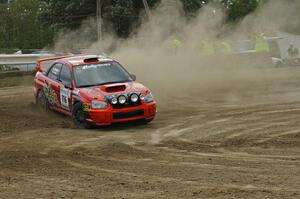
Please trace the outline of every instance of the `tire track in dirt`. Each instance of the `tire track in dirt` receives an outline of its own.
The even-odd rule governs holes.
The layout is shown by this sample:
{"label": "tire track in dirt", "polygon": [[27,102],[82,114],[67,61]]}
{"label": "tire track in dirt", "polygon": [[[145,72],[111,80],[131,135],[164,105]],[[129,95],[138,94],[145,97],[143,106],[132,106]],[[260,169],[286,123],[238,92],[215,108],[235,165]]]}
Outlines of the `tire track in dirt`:
{"label": "tire track in dirt", "polygon": [[[222,198],[299,198],[300,194],[300,141],[299,124],[300,102],[287,100],[285,96],[297,96],[300,89],[292,88],[282,91],[260,91],[256,99],[227,101],[229,94],[225,93],[223,98],[220,92],[218,100],[212,101],[206,96],[198,100],[187,98],[186,106],[161,106],[157,119],[148,126],[125,125],[89,130],[73,129],[69,119],[59,115],[47,115],[38,112],[30,104],[33,100],[31,87],[0,88],[0,110],[6,113],[0,116],[2,123],[0,130],[0,198],[19,198],[23,196],[33,198],[49,196],[53,198],[96,198],[100,196],[104,198]],[[264,99],[265,94],[270,99],[274,96],[285,95],[271,102]],[[180,104],[174,98],[174,104]]]}

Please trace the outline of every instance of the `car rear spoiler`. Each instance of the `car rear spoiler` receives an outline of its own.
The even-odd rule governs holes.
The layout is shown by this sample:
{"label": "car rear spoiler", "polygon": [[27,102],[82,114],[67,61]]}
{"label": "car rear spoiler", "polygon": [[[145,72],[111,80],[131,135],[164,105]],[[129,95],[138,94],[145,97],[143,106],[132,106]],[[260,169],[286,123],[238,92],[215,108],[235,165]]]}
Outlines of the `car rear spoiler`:
{"label": "car rear spoiler", "polygon": [[40,72],[45,72],[47,69],[47,67],[43,66],[43,63],[46,62],[57,60],[65,58],[67,58],[79,56],[80,55],[72,55],[74,54],[70,55],[62,56],[50,57],[37,60],[36,66],[36,70]]}

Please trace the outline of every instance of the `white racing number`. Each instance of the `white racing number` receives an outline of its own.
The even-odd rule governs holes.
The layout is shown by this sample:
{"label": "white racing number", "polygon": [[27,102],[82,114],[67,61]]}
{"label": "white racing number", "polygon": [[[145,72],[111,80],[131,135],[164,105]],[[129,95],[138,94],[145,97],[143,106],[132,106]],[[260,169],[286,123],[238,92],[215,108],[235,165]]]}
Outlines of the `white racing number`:
{"label": "white racing number", "polygon": [[70,94],[70,90],[65,88],[61,88],[60,91],[60,97],[61,105],[62,107],[68,109],[69,111],[69,102]]}

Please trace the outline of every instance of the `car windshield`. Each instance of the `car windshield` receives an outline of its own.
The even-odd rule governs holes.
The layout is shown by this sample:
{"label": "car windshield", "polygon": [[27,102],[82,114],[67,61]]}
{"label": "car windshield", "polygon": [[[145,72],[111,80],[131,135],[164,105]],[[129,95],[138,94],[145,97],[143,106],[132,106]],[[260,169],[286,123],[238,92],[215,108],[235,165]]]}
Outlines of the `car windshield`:
{"label": "car windshield", "polygon": [[76,66],[75,66],[73,72],[74,70],[74,76],[77,88],[78,87],[88,87],[107,84],[112,83],[120,83],[132,81],[131,77],[128,73],[121,65],[116,62],[104,62],[106,63],[88,64]]}

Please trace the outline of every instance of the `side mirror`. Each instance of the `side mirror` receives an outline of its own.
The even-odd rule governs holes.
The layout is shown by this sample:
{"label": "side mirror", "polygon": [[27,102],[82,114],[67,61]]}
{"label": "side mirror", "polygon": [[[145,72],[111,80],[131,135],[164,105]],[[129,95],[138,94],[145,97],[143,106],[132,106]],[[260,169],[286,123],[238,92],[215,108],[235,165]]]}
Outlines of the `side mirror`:
{"label": "side mirror", "polygon": [[68,89],[72,90],[72,86],[68,85],[65,85],[65,88]]}
{"label": "side mirror", "polygon": [[46,68],[42,67],[40,64],[36,64],[36,68],[35,66],[37,72],[45,73],[46,72]]}
{"label": "side mirror", "polygon": [[136,81],[137,78],[136,77],[134,74],[130,74],[131,79],[134,81]]}

